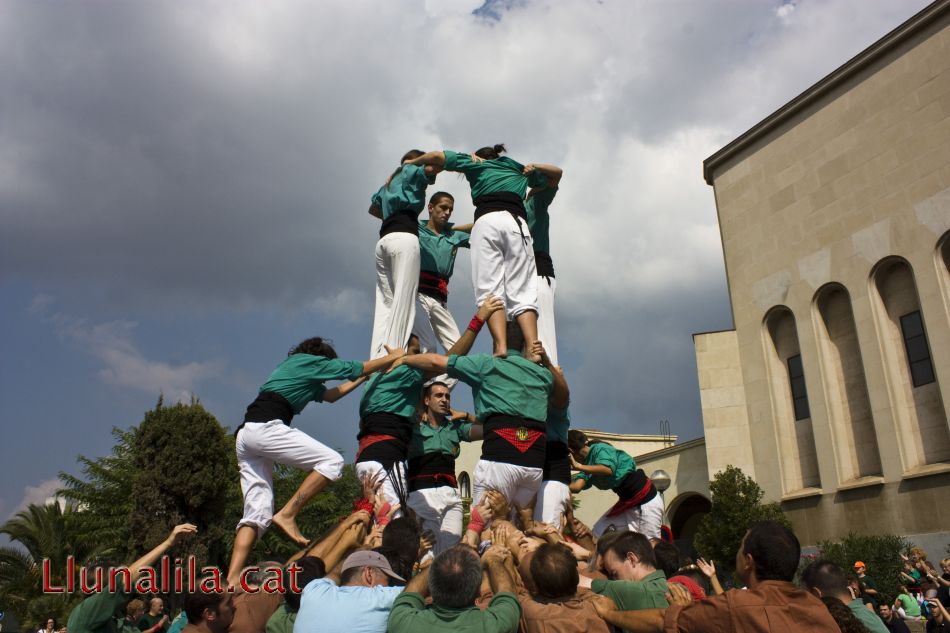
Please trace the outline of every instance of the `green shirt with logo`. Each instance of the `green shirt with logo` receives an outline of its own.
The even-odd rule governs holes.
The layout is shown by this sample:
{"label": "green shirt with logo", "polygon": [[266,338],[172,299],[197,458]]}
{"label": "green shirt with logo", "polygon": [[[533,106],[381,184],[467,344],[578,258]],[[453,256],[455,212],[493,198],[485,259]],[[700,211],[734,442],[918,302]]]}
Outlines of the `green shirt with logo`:
{"label": "green shirt with logo", "polygon": [[541,422],[547,420],[548,400],[553,388],[553,376],[549,370],[527,360],[518,351],[508,350],[506,359],[486,354],[464,356],[452,355],[448,357],[448,375],[464,382],[472,388],[476,415],[481,420],[486,420],[493,414],[502,414],[523,417]]}

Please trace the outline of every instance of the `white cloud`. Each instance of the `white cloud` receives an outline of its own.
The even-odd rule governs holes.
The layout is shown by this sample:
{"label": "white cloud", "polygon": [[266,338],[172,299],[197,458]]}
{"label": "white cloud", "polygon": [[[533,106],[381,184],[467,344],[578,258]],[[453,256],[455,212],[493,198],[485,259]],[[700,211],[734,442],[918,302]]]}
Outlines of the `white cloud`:
{"label": "white cloud", "polygon": [[[61,486],[61,481],[57,478],[53,478],[31,486],[25,486],[23,490],[23,494],[19,502],[11,514],[15,514],[27,508],[30,504],[41,505],[45,505],[54,500],[55,493]],[[3,512],[0,512],[1,517]]]}

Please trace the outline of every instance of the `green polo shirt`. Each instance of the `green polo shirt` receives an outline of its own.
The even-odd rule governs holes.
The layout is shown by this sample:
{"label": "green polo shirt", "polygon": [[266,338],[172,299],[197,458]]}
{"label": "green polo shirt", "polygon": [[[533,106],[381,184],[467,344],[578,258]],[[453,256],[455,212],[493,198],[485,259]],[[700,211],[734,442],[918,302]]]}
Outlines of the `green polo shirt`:
{"label": "green polo shirt", "polygon": [[481,420],[486,420],[491,414],[501,414],[520,416],[539,421],[547,420],[548,401],[553,387],[553,376],[547,369],[525,359],[519,352],[509,349],[505,359],[486,354],[467,356],[452,355],[448,357],[448,375],[464,382],[472,388],[476,415]]}
{"label": "green polo shirt", "polygon": [[517,633],[521,614],[521,607],[516,596],[507,592],[501,592],[494,595],[487,608],[482,610],[475,606],[459,609],[446,608],[433,605],[426,608],[422,595],[415,593],[402,593],[394,602],[390,613],[388,633]]}
{"label": "green polo shirt", "polygon": [[628,474],[636,469],[636,463],[630,455],[605,443],[595,443],[590,446],[589,452],[584,462],[585,465],[605,465],[611,468],[613,472],[611,476],[603,475],[592,475],[588,473],[580,473],[574,476],[574,479],[582,479],[586,481],[584,490],[593,486],[599,489],[606,490],[615,489]]}
{"label": "green polo shirt", "polygon": [[425,195],[427,186],[434,183],[436,177],[425,175],[424,166],[412,165],[403,165],[401,169],[392,179],[389,184],[380,188],[371,198],[371,204],[381,209],[384,220],[396,213],[404,211],[411,211],[418,215],[425,206]]}
{"label": "green polo shirt", "polygon": [[447,278],[452,276],[458,248],[469,248],[470,234],[452,230],[450,224],[441,233],[437,233],[429,228],[427,222],[419,220],[419,240],[421,260],[421,270],[431,272]]}
{"label": "green polo shirt", "polygon": [[619,610],[635,610],[661,608],[666,608],[670,605],[666,599],[668,589],[666,577],[662,570],[656,570],[639,581],[609,580],[593,580],[591,588],[593,592],[606,596],[612,599]]}
{"label": "green polo shirt", "polygon": [[528,187],[539,187],[547,184],[548,179],[536,170],[528,176],[523,175],[524,165],[506,156],[491,160],[473,161],[470,154],[445,150],[445,170],[463,173],[469,182],[473,201],[486,194],[502,192],[515,193],[521,200],[525,197]]}
{"label": "green polo shirt", "polygon": [[125,592],[120,580],[117,593],[99,592],[85,599],[71,611],[67,624],[67,629],[72,632],[81,633],[114,633],[119,627],[119,622],[113,617],[116,611],[125,606],[133,596]]}
{"label": "green polo shirt", "polygon": [[293,611],[285,604],[281,604],[268,620],[266,624],[266,633],[293,633],[294,625],[298,611]]}
{"label": "green polo shirt", "polygon": [[548,209],[558,191],[557,187],[547,187],[539,191],[525,201],[525,206],[527,217],[527,222],[533,241],[534,250],[550,254],[549,239],[549,218]]}
{"label": "green polo shirt", "polygon": [[456,420],[447,422],[434,429],[428,422],[420,422],[414,425],[408,456],[411,459],[427,454],[442,453],[454,458],[459,455],[460,443],[470,441],[471,423]]}
{"label": "green polo shirt", "polygon": [[555,441],[567,444],[568,431],[570,426],[570,416],[568,407],[561,409],[554,406],[549,403],[548,410],[548,415],[546,421],[546,426],[547,442]]}
{"label": "green polo shirt", "polygon": [[849,602],[847,606],[861,623],[872,633],[889,633],[889,629],[884,625],[883,621],[877,613],[873,612],[865,606],[863,599],[859,597]]}
{"label": "green polo shirt", "polygon": [[362,375],[363,365],[360,361],[347,361],[300,353],[289,356],[275,369],[260,390],[279,394],[285,398],[291,405],[295,414],[299,414],[310,401],[322,402],[326,388],[323,381],[330,380],[354,379]]}
{"label": "green polo shirt", "polygon": [[425,375],[422,370],[405,365],[401,365],[388,373],[383,372],[375,374],[368,382],[364,390],[359,406],[360,418],[364,417],[370,413],[389,413],[409,418],[414,417],[421,395],[422,387],[425,381]]}

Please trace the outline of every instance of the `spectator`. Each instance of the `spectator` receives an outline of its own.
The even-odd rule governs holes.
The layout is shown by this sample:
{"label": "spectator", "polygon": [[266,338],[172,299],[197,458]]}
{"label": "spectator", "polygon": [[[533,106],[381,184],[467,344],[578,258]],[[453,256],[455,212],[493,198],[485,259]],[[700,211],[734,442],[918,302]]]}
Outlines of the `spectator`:
{"label": "spectator", "polygon": [[[821,599],[839,627],[842,633],[870,633],[869,629],[857,618],[855,613],[844,604],[839,599],[826,596]],[[861,608],[867,611],[862,604]],[[872,614],[872,617],[877,617]]]}
{"label": "spectator", "polygon": [[907,620],[919,620],[921,616],[921,612],[920,605],[915,598],[911,595],[906,585],[901,584],[899,593],[895,599],[893,607],[901,618]]}
{"label": "spectator", "polygon": [[348,556],[342,566],[339,586],[329,578],[319,578],[310,582],[302,591],[299,610],[294,626],[295,633],[311,633],[316,630],[325,633],[385,633],[390,611],[396,598],[402,591],[402,587],[390,587],[390,580],[405,582],[404,578],[394,572],[388,560],[378,552],[370,550],[360,550]]}
{"label": "spectator", "polygon": [[[888,633],[880,618],[872,611],[865,607],[863,600],[859,597],[853,597],[848,588],[848,582],[843,570],[836,564],[828,560],[816,560],[807,566],[801,575],[801,583],[804,588],[821,599],[832,598],[847,606],[857,619],[872,633]],[[841,619],[836,616],[836,620],[841,624]],[[831,611],[833,616],[836,611]]]}
{"label": "spectator", "polygon": [[932,617],[927,621],[926,630],[927,633],[945,633],[950,632],[950,614],[946,608],[942,605],[938,599],[932,598],[927,600]]}
{"label": "spectator", "polygon": [[54,618],[51,617],[47,619],[45,626],[39,629],[36,633],[55,633],[56,629],[56,622]]}
{"label": "spectator", "polygon": [[[417,575],[406,588],[406,592],[395,600],[389,620],[389,633],[514,633],[518,630],[521,607],[515,595],[516,583],[511,564],[511,554],[504,548],[494,545],[487,550],[481,563],[472,550],[463,546],[456,546],[437,556],[428,571]],[[474,605],[480,592],[483,565],[487,573],[494,595],[485,611]],[[432,605],[425,607],[424,596],[431,591]]]}
{"label": "spectator", "polygon": [[862,596],[865,600],[865,602],[871,604],[875,610],[878,606],[878,591],[876,583],[867,573],[867,567],[865,563],[861,561],[856,561],[853,566],[854,571],[857,577]]}
{"label": "spectator", "polygon": [[885,626],[890,633],[910,633],[909,629],[904,621],[896,615],[888,604],[882,604],[879,608],[879,614]]}
{"label": "spectator", "polygon": [[159,633],[168,629],[170,622],[168,615],[163,612],[164,603],[162,599],[158,597],[153,597],[149,602],[149,608],[147,612],[141,616],[136,624],[137,628],[145,633]]}
{"label": "spectator", "polygon": [[183,630],[184,633],[225,633],[230,627],[234,613],[233,598],[230,592],[214,593],[199,591],[185,596],[184,609],[187,617],[188,623]]}
{"label": "spectator", "polygon": [[117,624],[117,633],[140,633],[137,624],[145,613],[145,603],[139,599],[132,599],[126,606],[126,615]]}
{"label": "spectator", "polygon": [[587,587],[588,581],[593,592],[604,595],[612,599],[619,610],[628,610],[662,608],[670,606],[666,599],[667,587],[666,577],[662,571],[656,569],[656,561],[653,550],[646,536],[634,532],[627,532],[616,538],[607,549],[603,559],[603,566],[610,580],[594,580],[582,579],[582,584]]}
{"label": "spectator", "polygon": [[748,590],[734,590],[693,603],[686,590],[674,584],[669,587],[674,605],[668,608],[626,612],[615,610],[608,600],[596,600],[595,606],[602,617],[609,623],[629,630],[674,633],[713,631],[727,633],[744,631],[769,632],[808,631],[812,633],[838,633],[838,627],[826,608],[817,597],[796,587],[792,582],[800,560],[800,545],[794,534],[780,523],[768,521],[756,524],[748,530],[741,543],[736,559],[736,572]]}
{"label": "spectator", "polygon": [[938,586],[938,598],[942,606],[946,609],[950,609],[950,558],[944,558],[940,562],[942,574],[938,576],[934,573],[934,579]]}

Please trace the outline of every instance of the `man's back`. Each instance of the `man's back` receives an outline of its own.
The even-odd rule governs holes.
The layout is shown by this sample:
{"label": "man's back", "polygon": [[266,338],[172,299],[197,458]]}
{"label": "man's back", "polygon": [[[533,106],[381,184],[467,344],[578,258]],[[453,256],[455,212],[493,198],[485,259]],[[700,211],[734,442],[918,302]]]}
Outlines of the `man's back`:
{"label": "man's back", "polygon": [[426,607],[421,594],[409,592],[399,597],[393,607],[389,625],[389,633],[515,633],[518,629],[519,619],[521,612],[520,605],[514,594],[503,592],[495,594],[487,608],[482,610],[475,606],[457,609],[439,607],[434,605]]}
{"label": "man's back", "polygon": [[520,590],[518,595],[522,608],[522,629],[527,633],[611,633],[611,628],[597,614],[592,602],[593,593],[583,589],[572,598],[560,601],[537,601],[524,590]]}
{"label": "man's back", "polygon": [[318,631],[322,633],[385,633],[390,610],[394,602],[402,591],[402,587],[367,586],[348,586],[338,587],[333,581],[326,578],[321,578],[308,583],[301,595],[301,604],[294,626],[295,633],[312,633]]}
{"label": "man's back", "polygon": [[684,606],[673,605],[665,614],[664,628],[667,633],[707,631],[745,633],[777,633],[795,631],[814,633],[841,633],[824,604],[819,599],[788,582],[780,581],[761,581],[755,589],[745,590],[736,589]]}

